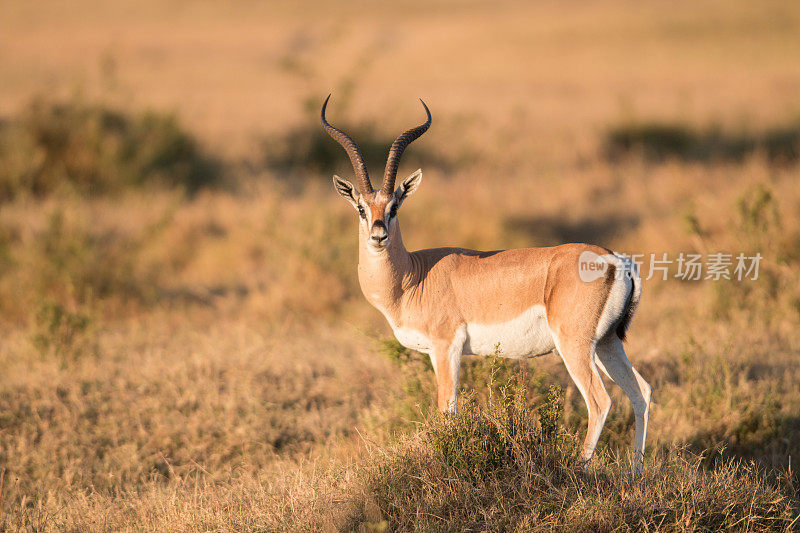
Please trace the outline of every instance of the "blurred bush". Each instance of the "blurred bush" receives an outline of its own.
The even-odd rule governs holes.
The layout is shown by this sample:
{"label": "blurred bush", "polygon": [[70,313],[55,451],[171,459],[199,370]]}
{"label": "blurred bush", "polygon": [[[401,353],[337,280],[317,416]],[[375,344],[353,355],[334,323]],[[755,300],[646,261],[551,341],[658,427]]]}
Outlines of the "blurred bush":
{"label": "blurred bush", "polygon": [[56,302],[47,300],[41,304],[36,317],[35,332],[31,341],[43,357],[54,356],[65,362],[77,359],[83,355],[97,349],[93,346],[92,329],[92,317],[82,310],[73,311]]}
{"label": "blurred bush", "polygon": [[800,160],[800,122],[759,132],[726,132],[719,128],[713,128],[706,130],[696,130],[686,125],[654,122],[621,124],[608,130],[605,139],[605,152],[608,159],[616,159],[631,153],[640,153],[645,157],[652,160],[660,160],[675,158],[687,161],[699,161],[703,162],[726,161],[740,162],[752,154],[762,154],[770,164],[790,164]]}
{"label": "blurred bush", "polygon": [[[265,138],[262,144],[263,162],[265,167],[276,171],[276,175],[298,179],[312,176],[317,179],[320,173],[340,172],[345,178],[353,172],[344,149],[321,128],[319,114],[324,97],[311,97],[305,100],[304,109],[305,118],[301,124],[288,129],[280,134]],[[354,124],[334,117],[346,112],[348,100],[340,97],[337,111],[333,112],[329,105],[327,117],[330,123],[346,132],[357,144],[367,164],[374,181],[381,178],[390,147],[401,131],[397,131],[393,136],[382,134],[374,124]],[[447,161],[427,149],[418,142],[404,153],[403,161],[410,168],[425,166],[447,167]],[[415,116],[406,128],[414,127],[423,121]],[[379,186],[379,182],[372,185]]]}
{"label": "blurred bush", "polygon": [[65,352],[72,352],[72,342],[61,342],[64,338],[81,337],[84,329],[78,315],[96,312],[99,305],[104,308],[103,317],[108,318],[112,308],[119,310],[154,300],[159,288],[159,275],[170,270],[164,265],[154,266],[142,258],[143,248],[164,229],[163,216],[152,222],[144,222],[133,234],[110,228],[98,228],[96,221],[74,215],[74,211],[58,208],[47,214],[45,224],[26,235],[21,234],[19,228],[5,228],[5,236],[0,231],[0,266],[4,267],[0,282],[0,315],[5,323],[32,321],[38,327],[36,344],[42,352],[50,351],[59,352],[58,346],[65,345]]}
{"label": "blurred bush", "polygon": [[75,100],[67,102],[52,102],[40,98],[35,100],[17,116],[0,122],[0,201],[6,201],[20,195],[44,196],[67,188],[82,194],[106,194],[146,184],[183,187],[189,192],[218,181],[222,170],[219,162],[201,149],[194,137],[185,131],[174,115],[153,112],[133,113]]}
{"label": "blurred bush", "polygon": [[[734,274],[730,279],[722,279],[712,285],[712,311],[716,319],[728,319],[735,312],[747,313],[753,319],[757,317],[766,324],[782,321],[789,317],[797,318],[796,304],[798,296],[796,269],[800,258],[800,231],[792,226],[771,187],[760,182],[743,189],[732,208],[734,214],[732,226],[736,233],[736,244],[750,257],[760,254],[763,258],[760,262],[758,269],[749,275],[747,284],[740,282]],[[732,260],[736,262],[736,255],[732,254]]]}

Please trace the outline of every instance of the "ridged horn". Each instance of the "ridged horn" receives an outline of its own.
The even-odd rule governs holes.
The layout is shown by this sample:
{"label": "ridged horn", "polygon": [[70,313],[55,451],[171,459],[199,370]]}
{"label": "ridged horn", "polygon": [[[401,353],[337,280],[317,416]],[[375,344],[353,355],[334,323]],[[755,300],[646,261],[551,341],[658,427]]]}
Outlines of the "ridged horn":
{"label": "ridged horn", "polygon": [[402,155],[406,147],[412,142],[426,132],[432,122],[432,116],[425,102],[420,99],[427,115],[427,121],[420,125],[403,133],[393,143],[390,149],[385,169],[383,181],[381,189],[386,195],[391,195],[394,191],[394,185],[399,164]]}
{"label": "ridged horn", "polygon": [[322,107],[321,114],[321,119],[322,125],[325,131],[344,148],[349,157],[358,181],[357,186],[362,194],[373,192],[366,165],[363,156],[355,142],[351,137],[341,130],[331,125],[327,122],[325,114],[327,105],[331,95],[329,94]]}

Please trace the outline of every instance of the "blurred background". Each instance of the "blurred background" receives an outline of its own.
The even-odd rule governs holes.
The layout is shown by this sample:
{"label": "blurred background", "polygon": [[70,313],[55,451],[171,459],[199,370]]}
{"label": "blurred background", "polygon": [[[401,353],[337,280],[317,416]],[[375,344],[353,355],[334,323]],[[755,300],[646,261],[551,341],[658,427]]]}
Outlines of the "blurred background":
{"label": "blurred background", "polygon": [[[448,245],[485,249],[591,242],[630,254],[731,253],[763,256],[757,281],[685,281],[657,276],[645,282],[643,300],[629,335],[628,355],[655,390],[648,453],[677,446],[749,461],[774,473],[800,467],[800,221],[800,3],[783,1],[632,2],[414,1],[384,6],[375,2],[9,1],[0,4],[0,448],[0,524],[10,529],[152,527],[169,522],[182,529],[273,524],[327,478],[317,472],[360,457],[367,442],[388,443],[431,411],[434,378],[417,355],[399,348],[380,314],[366,303],[357,284],[357,217],[331,187],[331,175],[353,176],[345,152],[320,130],[318,112],[331,91],[328,119],[354,136],[378,178],[393,137],[424,120],[420,96],[433,112],[433,127],[406,151],[399,175],[423,167],[424,183],[399,216],[409,250]],[[586,414],[579,394],[555,354],[526,363],[531,405],[555,384],[565,397],[563,423],[569,431],[584,431]],[[599,447],[624,454],[632,438],[633,412],[618,388],[608,384],[615,402]],[[466,359],[464,389],[484,388],[490,362]],[[517,362],[497,364],[501,375],[517,372]]]}

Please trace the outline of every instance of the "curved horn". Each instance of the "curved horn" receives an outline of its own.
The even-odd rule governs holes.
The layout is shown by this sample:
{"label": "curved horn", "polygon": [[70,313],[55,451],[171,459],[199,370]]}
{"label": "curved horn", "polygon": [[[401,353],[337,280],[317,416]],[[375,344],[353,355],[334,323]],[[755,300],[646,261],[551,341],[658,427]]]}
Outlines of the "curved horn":
{"label": "curved horn", "polygon": [[342,131],[328,123],[325,116],[326,108],[331,95],[330,93],[322,106],[321,115],[321,119],[322,125],[325,131],[344,148],[349,157],[359,183],[358,186],[361,194],[373,192],[373,188],[369,179],[367,168],[362,155],[358,147],[351,137]]}
{"label": "curved horn", "polygon": [[403,133],[393,143],[390,149],[385,169],[383,182],[381,190],[387,195],[393,194],[395,180],[401,156],[408,145],[427,131],[431,124],[432,120],[431,114],[426,104],[420,99],[421,102],[427,114],[427,121],[420,125]]}

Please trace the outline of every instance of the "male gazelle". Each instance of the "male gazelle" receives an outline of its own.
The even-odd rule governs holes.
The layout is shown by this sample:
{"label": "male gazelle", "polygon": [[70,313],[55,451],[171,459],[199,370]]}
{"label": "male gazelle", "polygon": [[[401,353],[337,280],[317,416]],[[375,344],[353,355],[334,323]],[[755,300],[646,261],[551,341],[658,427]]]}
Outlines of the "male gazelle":
{"label": "male gazelle", "polygon": [[[599,373],[598,367],[623,389],[633,405],[636,425],[634,444],[635,471],[640,472],[645,444],[651,389],[627,358],[622,342],[641,295],[641,280],[634,262],[609,250],[589,244],[568,244],[552,247],[482,252],[459,248],[433,248],[409,253],[403,245],[397,214],[402,204],[420,185],[422,174],[418,169],[395,188],[396,173],[403,150],[429,128],[432,118],[426,104],[427,122],[400,135],[391,146],[381,188],[373,191],[362,154],[353,139],[327,122],[325,114],[330,95],[322,106],[321,119],[324,130],[345,149],[354,168],[357,186],[338,176],[333,177],[334,187],[359,213],[359,282],[366,299],[385,316],[398,340],[407,347],[430,355],[437,381],[439,410],[456,410],[461,354],[521,358],[558,352],[585,401],[590,415],[581,459],[590,460],[612,403]],[[588,277],[583,269],[582,261],[588,261]]]}

